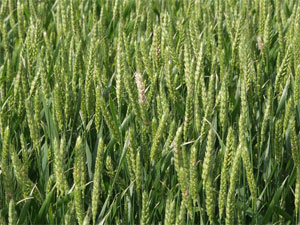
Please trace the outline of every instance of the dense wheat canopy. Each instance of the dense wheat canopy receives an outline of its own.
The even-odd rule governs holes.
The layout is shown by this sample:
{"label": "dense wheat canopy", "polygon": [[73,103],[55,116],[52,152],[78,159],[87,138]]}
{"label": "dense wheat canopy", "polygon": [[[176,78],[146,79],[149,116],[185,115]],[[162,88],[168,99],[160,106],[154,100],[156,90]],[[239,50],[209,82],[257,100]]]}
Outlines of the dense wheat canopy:
{"label": "dense wheat canopy", "polygon": [[300,134],[300,4],[295,0],[120,0],[0,0],[0,224],[179,224],[296,224],[300,222]]}

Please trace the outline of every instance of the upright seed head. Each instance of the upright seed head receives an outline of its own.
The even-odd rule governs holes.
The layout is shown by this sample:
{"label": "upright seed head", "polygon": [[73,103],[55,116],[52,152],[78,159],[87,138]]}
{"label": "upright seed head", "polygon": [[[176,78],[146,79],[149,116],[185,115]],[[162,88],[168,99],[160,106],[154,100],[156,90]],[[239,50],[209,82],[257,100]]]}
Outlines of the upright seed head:
{"label": "upright seed head", "polygon": [[8,219],[9,221],[9,225],[13,225],[17,224],[17,220],[18,220],[15,208],[15,203],[13,199],[11,199],[9,203],[9,215]]}
{"label": "upright seed head", "polygon": [[150,215],[149,198],[148,193],[145,191],[143,191],[142,198],[142,212],[141,221],[141,225],[145,225],[150,224]]}
{"label": "upright seed head", "polygon": [[93,183],[92,200],[92,212],[93,224],[95,224],[96,220],[97,213],[99,202],[99,195],[101,191],[100,188],[100,184],[102,176],[103,168],[104,149],[104,145],[103,140],[101,137],[98,144],[97,153],[95,166],[94,173]]}
{"label": "upright seed head", "polygon": [[173,143],[174,160],[175,168],[178,176],[179,174],[180,169],[182,162],[182,153],[181,142],[182,130],[182,126],[181,126],[179,127],[178,127]]}
{"label": "upright seed head", "polygon": [[191,150],[190,163],[189,167],[190,169],[189,174],[190,172],[190,188],[191,196],[193,200],[194,204],[197,200],[198,188],[198,177],[197,170],[198,172],[197,163],[197,150],[195,146],[193,146]]}
{"label": "upright seed head", "polygon": [[142,164],[141,160],[140,151],[138,151],[136,155],[136,164],[135,171],[136,179],[137,189],[139,193],[140,193],[140,192],[142,185]]}
{"label": "upright seed head", "polygon": [[82,223],[84,219],[84,200],[82,194],[82,190],[80,190],[80,188],[82,184],[82,176],[84,176],[84,168],[82,168],[82,163],[80,162],[85,162],[83,156],[82,158],[82,154],[84,154],[83,149],[83,145],[81,137],[79,136],[76,141],[75,150],[74,168],[73,173],[75,188],[74,192],[74,196],[75,210],[77,218],[79,224],[83,224]]}
{"label": "upright seed head", "polygon": [[175,224],[175,203],[174,199],[173,202],[170,196],[167,200],[166,204],[165,213],[165,217],[164,224],[167,225],[171,225]]}
{"label": "upright seed head", "polygon": [[202,176],[202,181],[205,188],[205,185],[208,178],[209,177],[212,170],[212,162],[214,151],[213,153],[214,147],[214,132],[212,127],[209,132],[208,137],[205,154],[203,165]]}
{"label": "upright seed head", "polygon": [[186,224],[185,223],[185,219],[186,215],[185,217],[186,213],[186,208],[183,202],[182,202],[180,206],[180,208],[179,212],[176,217],[176,225]]}
{"label": "upright seed head", "polygon": [[236,184],[238,180],[239,171],[240,163],[240,146],[239,146],[235,155],[234,158],[231,171],[230,177],[229,188],[227,197],[226,208],[226,217],[225,224],[228,225],[234,224],[235,203],[235,192]]}

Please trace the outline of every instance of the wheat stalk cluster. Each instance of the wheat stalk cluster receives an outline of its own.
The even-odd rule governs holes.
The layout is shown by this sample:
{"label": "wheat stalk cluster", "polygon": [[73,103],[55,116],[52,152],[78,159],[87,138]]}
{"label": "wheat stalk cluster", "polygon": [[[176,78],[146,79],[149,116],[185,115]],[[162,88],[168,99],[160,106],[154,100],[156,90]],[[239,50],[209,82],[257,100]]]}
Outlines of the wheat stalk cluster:
{"label": "wheat stalk cluster", "polygon": [[233,224],[300,224],[300,4],[297,0],[189,0],[1,0],[0,5],[0,224],[161,224]]}

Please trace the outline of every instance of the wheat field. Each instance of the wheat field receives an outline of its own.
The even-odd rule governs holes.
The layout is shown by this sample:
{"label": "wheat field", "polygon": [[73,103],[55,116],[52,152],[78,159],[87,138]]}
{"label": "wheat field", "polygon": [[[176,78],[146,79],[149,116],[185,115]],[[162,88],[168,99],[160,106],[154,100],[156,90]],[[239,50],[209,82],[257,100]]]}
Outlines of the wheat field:
{"label": "wheat field", "polygon": [[0,224],[142,224],[177,224],[300,224],[300,134],[300,4],[295,0],[98,0],[0,0]]}

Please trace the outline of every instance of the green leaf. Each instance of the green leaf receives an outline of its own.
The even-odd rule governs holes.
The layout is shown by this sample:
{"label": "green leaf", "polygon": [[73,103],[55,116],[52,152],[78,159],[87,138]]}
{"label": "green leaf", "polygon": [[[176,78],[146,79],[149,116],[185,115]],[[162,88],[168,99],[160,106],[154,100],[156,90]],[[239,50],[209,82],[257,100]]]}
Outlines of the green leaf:
{"label": "green leaf", "polygon": [[265,214],[262,221],[262,224],[266,224],[269,220],[269,219],[275,211],[276,207],[276,204],[278,204],[279,199],[281,195],[285,184],[288,179],[288,176],[283,182],[279,188],[275,193],[272,200],[271,201]]}
{"label": "green leaf", "polygon": [[46,219],[46,216],[45,216],[50,206],[50,201],[51,203],[54,191],[54,187],[48,194],[46,197],[46,198],[43,203],[39,211],[35,221],[35,224],[40,224],[48,222],[44,219]]}

